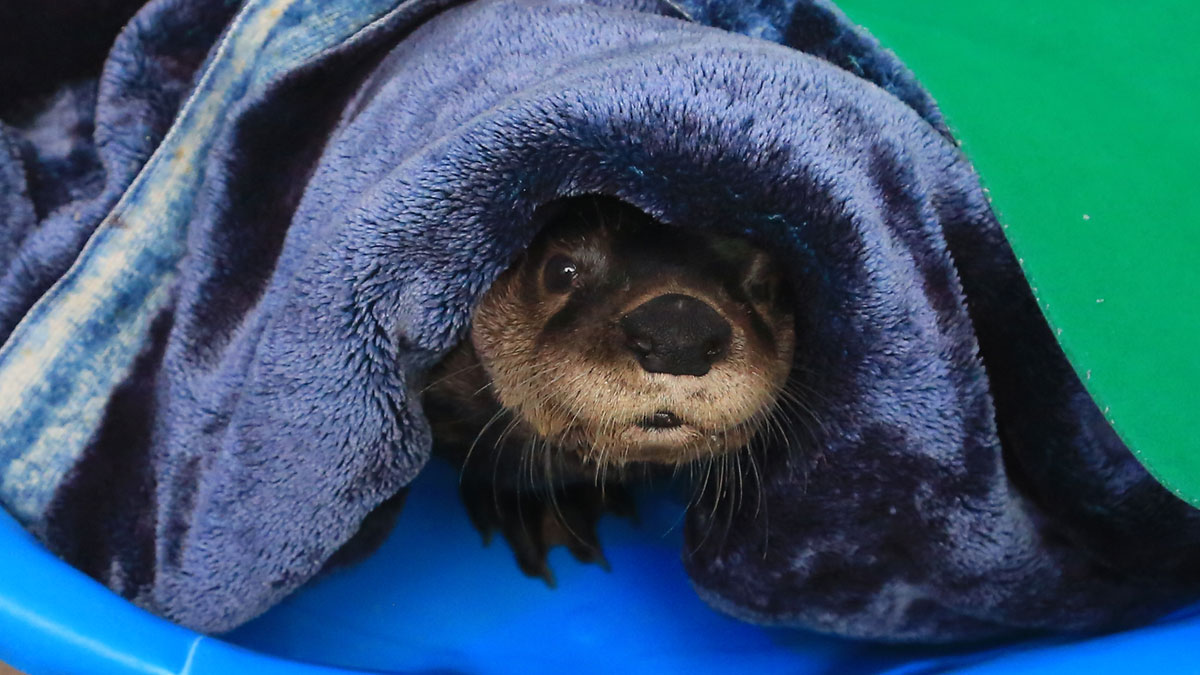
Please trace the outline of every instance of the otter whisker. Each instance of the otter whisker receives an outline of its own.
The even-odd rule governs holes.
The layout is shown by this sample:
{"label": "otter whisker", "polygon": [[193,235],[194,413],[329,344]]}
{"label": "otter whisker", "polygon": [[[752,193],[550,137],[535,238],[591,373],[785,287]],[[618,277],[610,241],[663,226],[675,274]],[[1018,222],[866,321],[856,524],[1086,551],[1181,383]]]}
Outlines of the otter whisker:
{"label": "otter whisker", "polygon": [[779,418],[787,413],[781,404],[777,403],[764,412],[762,425],[769,430],[769,434],[774,442],[770,444],[774,447],[782,447],[783,453],[790,455],[793,448],[792,439],[787,425]]}
{"label": "otter whisker", "polygon": [[766,560],[769,543],[769,513],[768,502],[765,495],[766,487],[763,481],[763,476],[758,466],[756,453],[751,445],[747,447],[749,460],[757,485],[756,489],[757,499],[753,518],[757,521],[761,515],[763,522],[761,529],[763,533],[763,542],[762,547],[764,560]]}
{"label": "otter whisker", "polygon": [[[500,408],[495,413],[483,426],[477,434],[469,447],[463,462],[463,467],[468,466],[475,448],[484,435],[492,425],[507,413],[506,409]],[[466,473],[465,471],[460,474],[460,486],[462,482],[462,478]]]}
{"label": "otter whisker", "polygon": [[[491,483],[492,497],[493,504],[496,513],[501,513],[502,511],[499,501],[498,470],[504,448],[504,446],[493,446],[495,456],[493,460]],[[520,500],[517,500],[518,512],[520,516]]]}
{"label": "otter whisker", "polygon": [[534,468],[533,453],[535,436],[530,436],[522,445],[522,450],[519,469],[521,475],[527,475],[530,490],[536,492],[538,484],[534,474]]}
{"label": "otter whisker", "polygon": [[[819,444],[821,436],[814,432],[804,420],[810,418],[817,423],[823,435],[827,435],[828,431],[813,410],[805,404],[798,394],[789,389],[790,381],[778,390],[773,408],[779,408],[794,413],[789,417],[802,424],[811,437],[815,445]],[[776,419],[776,424],[785,439],[787,438],[786,428]],[[756,377],[765,384],[767,384],[764,378],[755,373]],[[785,445],[791,445],[786,440]]]}
{"label": "otter whisker", "polygon": [[733,455],[734,469],[738,487],[737,494],[737,508],[740,510],[744,496],[744,476],[742,472],[741,457],[741,451],[730,453]]}
{"label": "otter whisker", "polygon": [[494,387],[494,382],[490,380],[488,382],[479,388],[472,392],[471,397],[475,397],[478,396],[486,390]]}
{"label": "otter whisker", "polygon": [[[784,399],[779,399],[771,409],[767,411],[764,424],[768,426],[779,439],[778,443],[772,446],[780,451],[786,466],[791,466],[793,457],[797,456],[799,440],[794,437],[792,433],[797,423],[806,431],[813,440],[814,448],[820,443],[820,438],[805,421],[804,416]],[[804,469],[807,473],[807,464]]]}
{"label": "otter whisker", "polygon": [[[792,441],[778,418],[781,409],[778,400],[773,405],[756,412],[750,423],[755,425],[758,430],[755,435],[751,437],[744,450],[750,469],[754,473],[755,507],[753,518],[757,519],[760,514],[766,515],[766,498],[763,493],[767,486],[763,484],[762,472],[758,466],[758,453],[766,454],[780,449],[786,454],[792,454]],[[762,544],[766,548],[766,538]]]}
{"label": "otter whisker", "polygon": [[707,492],[709,483],[713,472],[713,468],[715,461],[715,456],[710,453],[705,459],[705,465],[703,481],[698,490],[696,504],[699,505],[700,501]]}
{"label": "otter whisker", "polygon": [[[737,497],[735,493],[735,477],[732,473],[734,468],[733,461],[737,453],[727,453],[722,456],[722,489],[726,496],[724,507],[726,515],[725,525],[722,529],[722,541],[720,547],[723,548],[727,542],[727,538],[734,514],[737,509]],[[719,512],[714,516],[712,525],[715,529]],[[727,436],[727,430],[722,430],[723,438]],[[724,440],[722,444],[728,446],[728,441]]]}
{"label": "otter whisker", "polygon": [[496,439],[493,444],[493,449],[498,450],[505,446],[509,435],[520,425],[521,421],[520,417],[513,415],[509,423],[505,426]]}
{"label": "otter whisker", "polygon": [[423,388],[419,390],[419,394],[423,395],[428,392],[432,388],[451,380],[473,370],[484,368],[483,363],[477,362],[465,367],[457,369],[449,373],[443,375],[427,383]]}
{"label": "otter whisker", "polygon": [[[737,473],[730,476],[730,488],[731,494],[727,502],[725,525],[722,531],[721,549],[727,545],[729,533],[732,528],[733,520],[735,513],[740,511],[742,495],[741,490],[742,486],[740,468],[740,453],[734,452],[727,455],[726,463],[731,473],[735,470],[735,461]],[[733,490],[736,485],[737,491]]]}
{"label": "otter whisker", "polygon": [[826,405],[831,405],[830,401],[815,389],[793,379],[786,383],[784,388],[781,392],[783,399],[798,407],[806,415],[811,418],[816,422],[823,433],[827,433],[825,422],[812,406],[808,405],[804,399],[802,392],[793,390],[793,387],[803,387],[807,389],[809,393],[823,399]]}
{"label": "otter whisker", "polygon": [[554,484],[552,463],[554,459],[549,444],[543,439],[541,440],[544,463],[543,469],[545,473],[549,501],[552,509],[558,520],[568,532],[577,539],[581,539],[578,534],[573,531],[564,514],[557,500],[557,491]]}
{"label": "otter whisker", "polygon": [[526,538],[531,541],[535,540],[534,534],[529,529],[528,524],[528,520],[525,516],[525,504],[527,500],[522,498],[522,493],[519,482],[521,474],[520,468],[524,462],[526,455],[524,451],[526,444],[521,444],[522,451],[518,466],[518,484],[515,497],[517,512],[517,520]]}
{"label": "otter whisker", "polygon": [[787,386],[792,387],[799,387],[804,389],[826,406],[832,406],[835,402],[826,394],[803,379],[798,375],[805,375],[819,380],[822,374],[799,365],[792,365],[793,376],[788,379]]}
{"label": "otter whisker", "polygon": [[719,501],[719,494],[715,496],[711,495],[708,491],[709,478],[713,471],[713,466],[715,462],[715,456],[710,454],[707,460],[707,465],[704,482],[701,486],[697,494],[697,505],[698,507],[705,495],[711,496],[714,501],[713,508],[706,519],[707,523],[704,535],[690,550],[690,554],[694,554],[701,549],[708,539],[712,530],[712,522],[716,505]]}

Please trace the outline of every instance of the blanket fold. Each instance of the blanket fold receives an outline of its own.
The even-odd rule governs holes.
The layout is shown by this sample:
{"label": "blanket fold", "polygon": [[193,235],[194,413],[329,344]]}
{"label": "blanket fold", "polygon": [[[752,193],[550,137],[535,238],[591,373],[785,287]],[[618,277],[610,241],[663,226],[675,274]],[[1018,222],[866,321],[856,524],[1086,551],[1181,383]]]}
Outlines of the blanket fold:
{"label": "blanket fold", "polygon": [[[463,337],[477,299],[534,236],[532,214],[549,201],[584,194],[616,196],[664,222],[749,237],[786,259],[797,302],[795,390],[810,393],[791,420],[793,447],[768,449],[759,493],[736,504],[696,504],[688,514],[684,563],[700,594],[715,607],[746,619],[892,641],[973,639],[1029,629],[1097,629],[1146,619],[1200,589],[1200,514],[1154,482],[1110,429],[1056,345],[969,163],[956,146],[934,102],[896,58],[824,0],[559,0],[251,1],[153,0],[119,36],[98,85],[72,81],[34,113],[0,130],[0,501],[55,551],[143,607],[205,632],[226,631],[261,613],[317,573],[370,512],[416,478],[432,444],[419,395],[426,371]],[[81,138],[72,160],[52,156],[70,128]],[[75,118],[95,90],[95,135]]]}

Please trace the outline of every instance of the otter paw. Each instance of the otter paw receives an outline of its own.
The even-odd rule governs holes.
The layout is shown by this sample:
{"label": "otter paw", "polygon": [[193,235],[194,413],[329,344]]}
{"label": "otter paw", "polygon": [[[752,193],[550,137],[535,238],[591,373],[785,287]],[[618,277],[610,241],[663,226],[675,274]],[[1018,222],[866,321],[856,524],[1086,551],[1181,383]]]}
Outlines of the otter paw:
{"label": "otter paw", "polygon": [[615,484],[596,486],[589,484],[570,485],[548,492],[494,491],[488,487],[463,484],[460,490],[462,499],[473,524],[483,537],[485,545],[490,543],[494,532],[499,531],[507,541],[521,570],[528,576],[543,579],[548,586],[555,587],[556,582],[547,560],[548,551],[556,546],[565,546],[577,560],[586,563],[595,563],[607,570],[609,566],[596,533],[596,524],[604,513],[635,519],[636,515],[633,499],[622,486]]}

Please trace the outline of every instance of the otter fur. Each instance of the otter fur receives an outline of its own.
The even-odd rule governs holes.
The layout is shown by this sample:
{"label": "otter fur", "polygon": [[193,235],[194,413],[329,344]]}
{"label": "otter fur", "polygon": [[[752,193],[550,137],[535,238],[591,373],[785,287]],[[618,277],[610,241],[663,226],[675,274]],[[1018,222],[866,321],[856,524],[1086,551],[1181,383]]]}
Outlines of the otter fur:
{"label": "otter fur", "polygon": [[468,336],[432,373],[425,404],[434,432],[435,452],[461,468],[463,500],[485,538],[497,527],[509,541],[524,572],[554,582],[544,557],[551,546],[565,544],[580,560],[604,562],[594,531],[596,519],[606,510],[629,515],[632,509],[621,485],[636,476],[721,460],[746,449],[768,424],[788,380],[795,343],[792,301],[773,259],[746,240],[660,224],[637,209],[609,197],[578,197],[550,205],[540,213],[542,232],[481,299]]}

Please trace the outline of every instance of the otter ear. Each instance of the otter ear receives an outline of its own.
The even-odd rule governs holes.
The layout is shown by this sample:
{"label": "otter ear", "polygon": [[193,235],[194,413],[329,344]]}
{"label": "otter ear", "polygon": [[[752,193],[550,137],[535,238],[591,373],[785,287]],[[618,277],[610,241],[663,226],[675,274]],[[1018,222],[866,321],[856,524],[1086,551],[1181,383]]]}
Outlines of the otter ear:
{"label": "otter ear", "polygon": [[746,251],[746,262],[744,270],[744,276],[748,289],[769,280],[777,271],[770,255],[765,251],[748,247]]}

